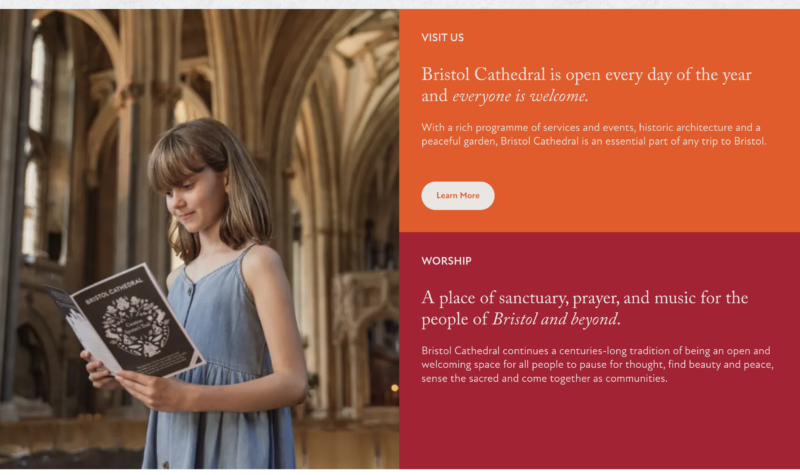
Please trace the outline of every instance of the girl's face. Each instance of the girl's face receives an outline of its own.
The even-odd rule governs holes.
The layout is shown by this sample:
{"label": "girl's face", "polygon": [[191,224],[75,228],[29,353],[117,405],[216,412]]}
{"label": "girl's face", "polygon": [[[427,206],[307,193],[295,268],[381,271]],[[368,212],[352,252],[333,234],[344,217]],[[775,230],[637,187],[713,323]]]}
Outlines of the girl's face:
{"label": "girl's face", "polygon": [[228,189],[227,170],[219,173],[207,166],[201,171],[191,176],[180,186],[166,192],[166,201],[169,212],[176,217],[188,232],[195,233],[204,230],[218,221],[221,217],[224,210]]}

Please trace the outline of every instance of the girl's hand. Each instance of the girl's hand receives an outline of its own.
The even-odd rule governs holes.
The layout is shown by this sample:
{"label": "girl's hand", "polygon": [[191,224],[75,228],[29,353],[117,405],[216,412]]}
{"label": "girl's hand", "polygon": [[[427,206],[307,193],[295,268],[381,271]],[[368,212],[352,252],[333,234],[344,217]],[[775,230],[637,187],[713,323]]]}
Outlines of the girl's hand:
{"label": "girl's hand", "polygon": [[87,350],[85,350],[80,353],[80,357],[88,362],[86,368],[89,373],[89,379],[95,388],[102,389],[116,389],[121,387],[119,383],[110,375],[110,371],[104,367],[102,361],[91,361],[91,353]]}
{"label": "girl's hand", "polygon": [[186,412],[191,411],[190,403],[193,385],[174,378],[165,378],[145,375],[130,371],[118,371],[117,380],[130,394],[138,399],[150,409],[162,412]]}

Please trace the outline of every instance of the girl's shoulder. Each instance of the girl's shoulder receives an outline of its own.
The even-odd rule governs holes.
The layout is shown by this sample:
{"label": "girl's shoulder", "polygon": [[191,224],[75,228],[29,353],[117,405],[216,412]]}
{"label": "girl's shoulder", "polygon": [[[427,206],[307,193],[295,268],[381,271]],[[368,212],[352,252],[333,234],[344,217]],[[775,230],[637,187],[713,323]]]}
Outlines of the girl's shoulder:
{"label": "girl's shoulder", "polygon": [[244,256],[241,263],[242,276],[248,289],[252,294],[254,288],[262,288],[264,284],[280,282],[286,279],[286,275],[280,255],[273,249],[269,246],[256,244],[251,247]]}
{"label": "girl's shoulder", "polygon": [[247,251],[242,260],[242,270],[246,278],[248,273],[269,271],[278,268],[283,271],[282,262],[279,253],[267,245],[255,244]]}

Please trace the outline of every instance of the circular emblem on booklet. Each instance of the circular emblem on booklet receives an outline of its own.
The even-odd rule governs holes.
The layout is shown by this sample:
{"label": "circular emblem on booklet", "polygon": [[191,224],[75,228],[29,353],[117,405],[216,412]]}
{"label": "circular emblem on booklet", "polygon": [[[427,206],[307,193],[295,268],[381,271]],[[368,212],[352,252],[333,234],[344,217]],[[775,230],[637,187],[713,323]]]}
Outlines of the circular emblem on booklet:
{"label": "circular emblem on booklet", "polygon": [[169,335],[169,319],[164,311],[150,301],[133,296],[116,298],[107,308],[103,318],[103,327],[109,343],[133,355],[151,357],[158,355],[167,342]]}

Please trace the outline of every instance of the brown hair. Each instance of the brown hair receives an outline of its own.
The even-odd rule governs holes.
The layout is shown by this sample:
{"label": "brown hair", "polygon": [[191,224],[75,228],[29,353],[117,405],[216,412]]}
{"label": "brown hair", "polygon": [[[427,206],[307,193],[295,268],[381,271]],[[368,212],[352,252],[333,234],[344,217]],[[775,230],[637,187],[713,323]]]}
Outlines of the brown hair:
{"label": "brown hair", "polygon": [[[229,191],[219,230],[221,240],[230,247],[237,249],[247,242],[252,241],[262,244],[270,239],[272,232],[271,214],[265,186],[255,165],[242,144],[225,125],[213,119],[203,118],[179,124],[163,134],[151,153],[148,166],[148,177],[151,185],[156,192],[164,194],[170,189],[181,186],[187,178],[209,166],[218,173],[228,169]],[[200,242],[198,234],[188,232],[173,215],[168,233],[169,244],[185,263],[192,262],[200,253]]]}

